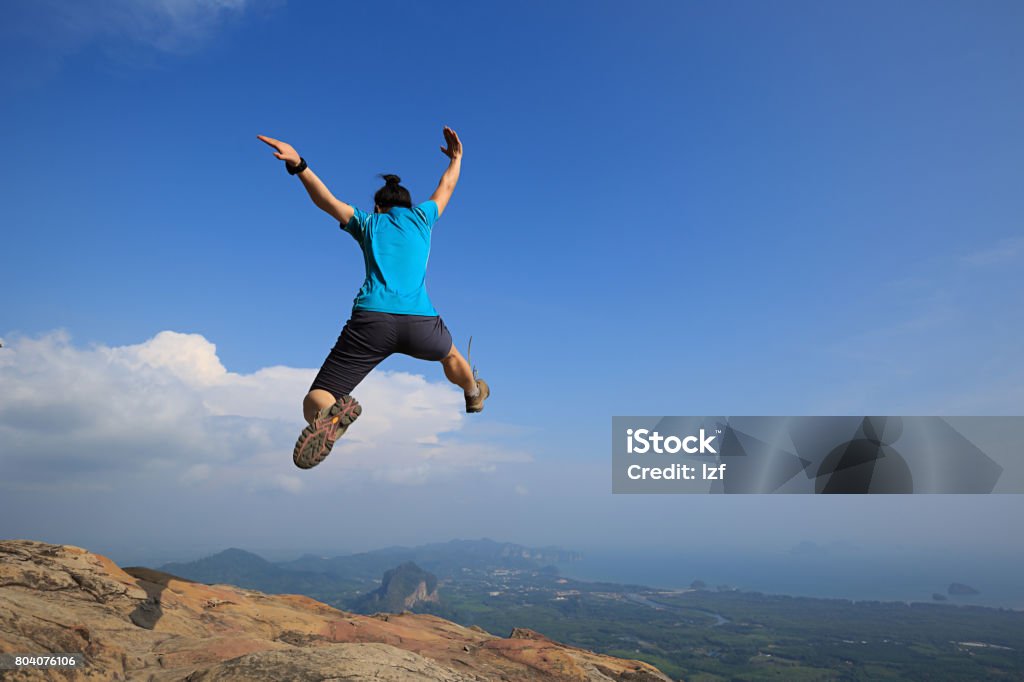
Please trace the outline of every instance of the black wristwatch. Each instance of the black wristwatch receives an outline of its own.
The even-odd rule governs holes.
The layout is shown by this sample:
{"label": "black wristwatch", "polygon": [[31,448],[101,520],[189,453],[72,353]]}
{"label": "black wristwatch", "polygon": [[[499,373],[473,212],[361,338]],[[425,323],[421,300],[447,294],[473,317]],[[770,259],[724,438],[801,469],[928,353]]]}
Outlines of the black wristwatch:
{"label": "black wristwatch", "polygon": [[308,166],[304,158],[300,157],[300,161],[298,165],[293,165],[289,162],[287,160],[285,164],[287,172],[291,175],[295,175],[305,170]]}

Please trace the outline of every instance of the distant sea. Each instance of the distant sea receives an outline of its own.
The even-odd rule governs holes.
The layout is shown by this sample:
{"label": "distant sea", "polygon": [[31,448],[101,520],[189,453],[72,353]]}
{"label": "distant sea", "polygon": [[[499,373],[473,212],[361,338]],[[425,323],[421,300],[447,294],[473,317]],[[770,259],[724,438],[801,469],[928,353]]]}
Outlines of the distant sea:
{"label": "distant sea", "polygon": [[[719,550],[708,552],[649,550],[583,550],[582,560],[558,566],[564,576],[583,580],[633,584],[664,588],[686,588],[695,580],[702,580],[710,589],[724,584],[746,591],[825,598],[980,605],[1024,610],[1024,556],[998,556],[900,550],[869,552],[848,547],[824,548],[809,542],[780,552],[748,552]],[[947,595],[947,589],[952,582],[969,585],[980,592],[976,595]],[[934,592],[948,596],[944,603],[933,600]]]}

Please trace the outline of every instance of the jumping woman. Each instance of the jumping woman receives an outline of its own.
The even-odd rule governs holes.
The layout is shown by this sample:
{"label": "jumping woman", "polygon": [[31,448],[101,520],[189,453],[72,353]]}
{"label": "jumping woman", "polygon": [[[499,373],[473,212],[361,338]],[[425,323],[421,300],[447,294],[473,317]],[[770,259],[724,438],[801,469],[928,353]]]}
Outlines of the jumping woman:
{"label": "jumping woman", "polygon": [[414,206],[410,194],[396,175],[383,175],[386,184],[375,193],[373,215],[336,199],[291,145],[262,135],[256,137],[276,150],[273,156],[284,161],[287,173],[298,176],[315,205],[338,221],[342,230],[350,234],[361,247],[366,269],[364,282],[355,298],[352,313],[313,382],[302,404],[307,425],[297,440],[293,454],[294,465],[307,470],[327,457],[334,443],[360,415],[362,408],[350,393],[381,361],[395,353],[441,363],[447,379],[464,390],[466,413],[481,412],[490,393],[487,383],[475,377],[475,371],[453,344],[451,334],[428,298],[425,280],[433,226],[445,210],[459,179],[463,149],[460,139],[451,128],[442,129],[447,145],[440,148],[450,161],[430,199]]}

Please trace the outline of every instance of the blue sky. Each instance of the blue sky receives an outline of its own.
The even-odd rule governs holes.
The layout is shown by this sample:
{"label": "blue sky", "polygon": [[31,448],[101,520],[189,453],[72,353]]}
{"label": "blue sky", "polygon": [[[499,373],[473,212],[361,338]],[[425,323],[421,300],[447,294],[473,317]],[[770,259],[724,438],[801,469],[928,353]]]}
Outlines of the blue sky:
{"label": "blue sky", "polygon": [[[291,142],[338,197],[370,210],[379,172],[399,173],[417,201],[428,197],[444,167],[441,127],[458,130],[466,147],[462,180],[434,235],[428,282],[431,297],[461,346],[474,335],[474,358],[495,392],[480,420],[458,422],[439,445],[454,452],[471,440],[487,465],[395,491],[385,479],[365,493],[388,496],[398,518],[410,512],[403,499],[433,510],[401,532],[382,526],[332,537],[335,545],[364,546],[475,534],[568,545],[637,541],[631,528],[653,515],[708,513],[737,521],[766,509],[765,529],[799,512],[820,525],[765,537],[782,544],[827,535],[837,519],[857,508],[888,529],[888,501],[613,500],[608,482],[610,416],[617,414],[1020,414],[1024,407],[1022,231],[1024,8],[1011,2],[969,3],[518,3],[140,2],[117,1],[98,9],[57,2],[7,4],[0,38],[4,141],[0,329],[8,349],[33,338],[41,368],[52,353],[70,359],[73,375],[20,372],[25,386],[95,377],[88,350],[139,347],[164,330],[203,337],[227,372],[248,376],[266,367],[317,368],[340,330],[364,274],[356,244],[312,204],[255,135],[266,134]],[[1021,516],[1017,499],[905,500],[910,534],[942,542],[936,514],[970,529],[992,514]],[[33,523],[4,521],[0,534],[103,542],[69,511]],[[218,508],[225,496],[201,469],[166,498],[166,510]],[[6,497],[11,509],[87,505],[99,492],[26,489]],[[8,471],[9,486],[68,470],[65,450],[52,445]],[[318,526],[296,540],[256,493],[238,493],[234,508],[267,513],[262,535],[312,544],[325,535]],[[110,484],[107,524],[132,537],[146,533],[122,517],[147,473],[133,485]],[[313,504],[343,480],[281,484],[282,504]],[[440,368],[394,357],[382,369],[417,375],[441,395]],[[227,520],[205,536],[213,544],[247,536]],[[89,456],[81,466],[109,474],[120,460]],[[113,453],[127,437],[110,431],[92,446]],[[193,336],[180,341],[211,363],[208,349]],[[377,414],[388,414],[391,385],[381,385]],[[302,384],[281,401],[298,416]],[[35,442],[12,423],[9,445]],[[446,523],[482,507],[479,521]],[[151,396],[166,383],[133,386]],[[163,476],[175,477],[173,446]],[[437,438],[429,427],[409,438]],[[575,480],[553,472],[586,470]],[[127,387],[122,378],[96,386]]]}

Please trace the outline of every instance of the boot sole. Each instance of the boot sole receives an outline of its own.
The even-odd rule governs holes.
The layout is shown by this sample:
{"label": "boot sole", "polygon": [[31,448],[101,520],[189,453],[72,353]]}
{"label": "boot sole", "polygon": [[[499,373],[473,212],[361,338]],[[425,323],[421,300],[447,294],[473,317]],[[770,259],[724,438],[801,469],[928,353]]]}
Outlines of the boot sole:
{"label": "boot sole", "polygon": [[352,396],[342,396],[329,408],[327,416],[331,419],[326,419],[319,426],[309,425],[302,431],[296,443],[293,453],[293,462],[298,468],[309,469],[321,463],[329,454],[335,442],[361,414],[361,406]]}

